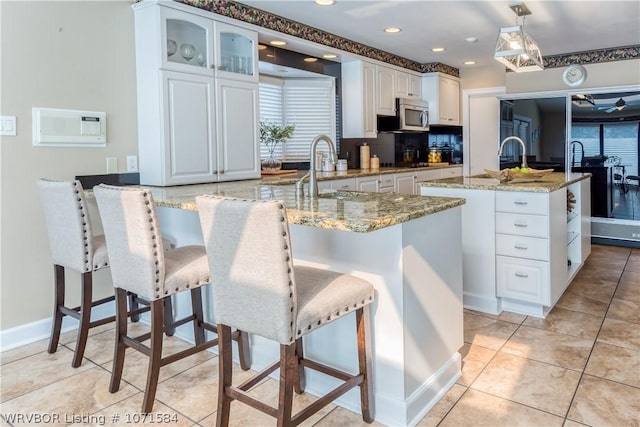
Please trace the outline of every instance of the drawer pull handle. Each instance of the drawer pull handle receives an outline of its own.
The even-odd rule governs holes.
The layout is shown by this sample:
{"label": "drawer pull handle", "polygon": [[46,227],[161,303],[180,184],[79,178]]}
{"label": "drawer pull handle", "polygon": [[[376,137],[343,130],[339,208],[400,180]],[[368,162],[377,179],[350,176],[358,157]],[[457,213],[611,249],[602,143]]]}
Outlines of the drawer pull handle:
{"label": "drawer pull handle", "polygon": [[527,224],[519,223],[514,223],[514,226],[522,228],[526,228],[528,226]]}
{"label": "drawer pull handle", "polygon": [[525,201],[514,201],[514,204],[519,205],[526,205],[529,203]]}
{"label": "drawer pull handle", "polygon": [[515,275],[516,277],[523,278],[528,278],[528,275],[524,273],[516,272]]}
{"label": "drawer pull handle", "polygon": [[522,250],[527,250],[528,248],[527,246],[523,245],[516,244],[513,246],[517,249]]}
{"label": "drawer pull handle", "polygon": [[347,184],[341,186],[342,189],[346,189],[349,188],[349,185]]}

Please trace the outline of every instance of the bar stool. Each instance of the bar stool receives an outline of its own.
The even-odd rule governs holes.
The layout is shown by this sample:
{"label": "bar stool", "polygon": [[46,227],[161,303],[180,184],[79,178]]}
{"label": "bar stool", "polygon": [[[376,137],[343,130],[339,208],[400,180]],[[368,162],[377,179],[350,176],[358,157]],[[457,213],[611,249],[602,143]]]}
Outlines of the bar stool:
{"label": "bar stool", "polygon": [[[110,261],[116,301],[116,346],[109,392],[114,393],[118,391],[122,375],[126,348],[130,347],[150,357],[142,408],[142,413],[149,413],[152,409],[157,387],[160,367],[214,346],[218,344],[218,338],[206,341],[205,329],[217,333],[217,328],[203,320],[201,287],[209,282],[209,269],[204,246],[185,246],[164,252],[154,200],[150,192],[146,189],[109,186],[102,184],[93,188],[103,224]],[[151,332],[138,337],[132,337],[127,334],[127,292],[132,292],[149,301],[151,306]],[[193,323],[195,342],[194,346],[162,358],[163,332],[165,328],[178,326],[189,322]],[[174,294],[190,290],[192,305],[192,314],[169,325],[163,315],[163,302]],[[250,366],[248,338],[246,333],[235,331],[234,335],[238,343],[242,369],[248,370]],[[142,343],[150,338],[150,346]]]}
{"label": "bar stool", "polygon": [[[373,421],[371,394],[370,361],[367,357],[369,334],[368,306],[374,299],[374,288],[372,284],[354,276],[321,269],[293,265],[288,222],[283,201],[253,201],[211,196],[198,196],[196,200],[211,272],[214,312],[219,334],[219,392],[216,426],[228,426],[231,401],[237,400],[276,418],[278,426],[297,425],[354,386],[360,387],[362,419],[368,423]],[[302,337],[351,312],[355,312],[359,366],[359,374],[352,375],[308,359],[304,357]],[[232,386],[231,327],[280,342],[280,360],[238,386]],[[293,391],[301,394],[304,390],[304,366],[342,380],[342,384],[292,417]],[[248,395],[250,389],[279,367],[280,386],[278,407],[273,407]]]}
{"label": "bar stool", "polygon": [[[94,235],[83,188],[79,181],[59,181],[40,179],[37,183],[44,212],[52,258],[54,266],[55,288],[53,324],[48,347],[48,353],[55,353],[59,342],[63,316],[69,316],[79,320],[75,349],[72,364],[74,368],[81,365],[86,345],[89,329],[114,321],[115,316],[112,316],[91,322],[91,308],[114,300],[113,296],[94,301],[92,299],[92,286],[93,272],[110,267],[103,235]],[[81,272],[81,302],[79,307],[65,307],[65,267]]]}

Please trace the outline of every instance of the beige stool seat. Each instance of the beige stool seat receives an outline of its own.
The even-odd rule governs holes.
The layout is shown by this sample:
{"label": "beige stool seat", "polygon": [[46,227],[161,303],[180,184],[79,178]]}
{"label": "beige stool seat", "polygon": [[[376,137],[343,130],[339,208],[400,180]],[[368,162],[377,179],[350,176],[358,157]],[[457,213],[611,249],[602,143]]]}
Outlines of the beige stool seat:
{"label": "beige stool seat", "polygon": [[[57,352],[63,317],[70,316],[79,321],[72,366],[77,367],[81,365],[87,341],[89,329],[114,321],[114,316],[91,321],[92,308],[114,300],[113,295],[93,302],[93,272],[110,267],[104,235],[94,235],[88,207],[82,186],[79,181],[60,181],[40,179],[37,184],[44,213],[54,271],[55,288],[54,293],[54,310],[51,335],[49,340],[48,353]],[[66,307],[65,302],[65,269],[77,270],[81,275],[81,301],[79,307]]]}
{"label": "beige stool seat", "polygon": [[[113,393],[118,391],[122,376],[126,348],[130,347],[148,356],[149,360],[145,390],[142,405],[142,412],[147,413],[152,410],[161,366],[171,363],[212,347],[218,344],[218,338],[206,340],[205,329],[217,333],[216,327],[204,321],[202,304],[201,287],[209,283],[209,268],[204,246],[187,246],[165,251],[160,231],[160,227],[152,194],[146,189],[110,186],[102,184],[93,188],[102,220],[109,256],[116,300],[116,347],[109,391]],[[128,336],[126,302],[127,292],[132,292],[149,301],[151,309],[151,332],[137,337]],[[189,322],[193,324],[195,345],[179,352],[162,357],[163,331],[168,327],[175,327]],[[164,302],[173,295],[190,290],[192,306],[192,314],[169,325],[163,315]],[[236,331],[235,337],[238,341],[242,369],[249,369],[250,363],[247,334]],[[150,345],[142,344],[150,338]]]}
{"label": "beige stool seat", "polygon": [[[374,300],[374,288],[372,284],[355,276],[322,269],[293,265],[290,237],[285,207],[282,201],[252,201],[213,196],[198,196],[196,200],[210,267],[215,320],[219,331],[219,378],[217,426],[229,425],[231,401],[238,400],[276,418],[278,426],[297,425],[353,387],[360,387],[362,419],[369,423],[373,421],[373,410],[371,400],[370,360],[367,356],[369,329],[368,307]],[[350,374],[319,363],[304,357],[303,337],[317,329],[355,311],[359,368],[358,374]],[[232,327],[276,341],[280,344],[280,360],[242,384],[234,386],[232,381],[231,332]],[[343,381],[339,386],[296,414],[292,415],[293,392],[303,393],[305,384],[304,368],[313,369]],[[280,368],[280,386],[278,407],[272,407],[246,393],[268,375]]]}

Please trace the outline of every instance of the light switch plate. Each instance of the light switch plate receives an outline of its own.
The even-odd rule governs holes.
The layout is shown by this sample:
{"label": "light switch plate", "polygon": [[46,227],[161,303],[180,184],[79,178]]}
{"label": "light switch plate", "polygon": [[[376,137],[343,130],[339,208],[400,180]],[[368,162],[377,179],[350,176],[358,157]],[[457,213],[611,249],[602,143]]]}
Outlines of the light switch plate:
{"label": "light switch plate", "polygon": [[138,171],[138,167],[137,156],[133,155],[129,155],[128,157],[127,155],[127,172],[136,172]]}
{"label": "light switch plate", "polygon": [[0,116],[0,136],[17,136],[16,125],[16,116]]}

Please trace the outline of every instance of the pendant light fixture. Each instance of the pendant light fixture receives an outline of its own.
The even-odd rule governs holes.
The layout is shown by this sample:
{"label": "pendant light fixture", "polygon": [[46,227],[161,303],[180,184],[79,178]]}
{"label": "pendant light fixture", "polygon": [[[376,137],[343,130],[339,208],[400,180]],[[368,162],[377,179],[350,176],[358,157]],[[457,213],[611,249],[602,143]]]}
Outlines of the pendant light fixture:
{"label": "pendant light fixture", "polygon": [[510,69],[516,72],[541,71],[544,67],[542,57],[538,43],[527,33],[524,30],[524,20],[526,15],[531,15],[530,11],[524,3],[509,6],[516,15],[516,25],[511,27],[501,28],[498,35],[494,56],[494,58]]}

